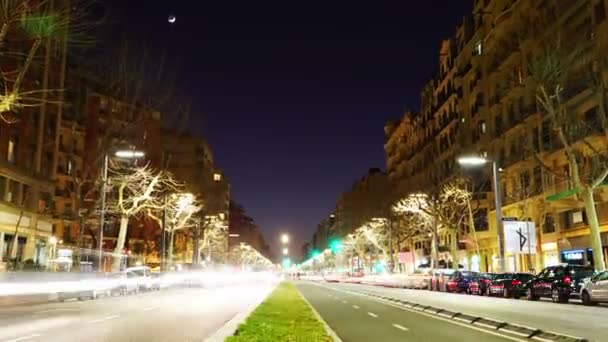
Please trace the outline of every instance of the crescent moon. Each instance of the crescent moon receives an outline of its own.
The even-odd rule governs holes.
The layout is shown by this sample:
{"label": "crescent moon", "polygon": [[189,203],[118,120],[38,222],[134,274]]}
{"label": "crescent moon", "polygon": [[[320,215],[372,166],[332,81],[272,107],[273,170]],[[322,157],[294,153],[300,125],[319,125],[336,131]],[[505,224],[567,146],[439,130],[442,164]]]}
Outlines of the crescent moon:
{"label": "crescent moon", "polygon": [[175,23],[176,19],[176,17],[172,15],[168,18],[169,23]]}

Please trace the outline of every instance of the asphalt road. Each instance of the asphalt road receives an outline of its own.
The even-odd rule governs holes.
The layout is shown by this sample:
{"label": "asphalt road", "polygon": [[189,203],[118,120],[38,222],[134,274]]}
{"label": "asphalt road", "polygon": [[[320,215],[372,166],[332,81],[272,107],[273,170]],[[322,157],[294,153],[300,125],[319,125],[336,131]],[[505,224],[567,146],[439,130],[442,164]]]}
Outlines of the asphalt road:
{"label": "asphalt road", "polygon": [[395,341],[501,341],[511,341],[508,338],[493,334],[482,329],[468,327],[414,312],[409,311],[366,297],[341,291],[335,285],[329,284],[315,284],[303,282],[297,282],[297,287],[304,296],[324,320],[344,342]]}
{"label": "asphalt road", "polygon": [[539,329],[586,338],[592,341],[606,341],[606,317],[608,317],[608,307],[603,306],[593,307],[587,307],[580,304],[557,304],[547,301],[530,302],[524,299],[517,300],[494,297],[485,297],[448,293],[390,288],[366,285],[335,283],[322,283],[327,286],[340,290],[361,290],[424,305],[428,305],[452,311],[528,326]]}
{"label": "asphalt road", "polygon": [[268,285],[259,285],[237,286],[213,289],[178,288],[129,296],[100,298],[96,300],[58,302],[35,305],[26,305],[0,308],[0,342],[33,341],[147,341],[202,341],[215,332],[238,313],[245,309],[268,292]]}

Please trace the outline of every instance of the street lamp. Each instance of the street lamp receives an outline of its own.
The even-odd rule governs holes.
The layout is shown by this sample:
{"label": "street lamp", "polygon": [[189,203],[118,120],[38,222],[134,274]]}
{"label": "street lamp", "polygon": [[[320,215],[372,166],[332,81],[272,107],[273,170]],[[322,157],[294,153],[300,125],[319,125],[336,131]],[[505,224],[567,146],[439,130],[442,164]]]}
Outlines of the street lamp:
{"label": "street lamp", "polygon": [[288,234],[282,234],[281,238],[281,242],[284,244],[288,244],[289,242],[289,238]]}
{"label": "street lamp", "polygon": [[[105,220],[105,208],[106,196],[107,178],[109,157],[108,152],[104,154],[102,169],[101,199],[100,225],[99,232],[99,261],[98,270],[101,271],[103,263],[103,235]],[[145,155],[144,151],[134,150],[114,150],[114,156],[118,158],[125,159],[135,159],[144,157]]]}
{"label": "street lamp", "polygon": [[288,255],[289,251],[288,253],[288,249],[286,246],[282,251],[283,255],[286,255],[284,256]]}
{"label": "street lamp", "polygon": [[493,181],[496,216],[496,224],[498,235],[499,272],[505,272],[505,261],[504,228],[502,220],[502,200],[499,182],[499,171],[497,163],[495,160],[491,160],[480,156],[465,156],[458,158],[458,164],[465,166],[478,166],[485,165],[487,162],[492,164]]}

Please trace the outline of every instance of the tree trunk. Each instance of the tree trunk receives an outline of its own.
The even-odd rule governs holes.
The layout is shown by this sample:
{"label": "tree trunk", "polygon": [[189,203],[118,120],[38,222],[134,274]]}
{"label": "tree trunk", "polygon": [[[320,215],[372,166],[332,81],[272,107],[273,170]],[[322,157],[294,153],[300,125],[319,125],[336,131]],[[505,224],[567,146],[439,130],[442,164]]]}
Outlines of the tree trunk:
{"label": "tree trunk", "polygon": [[606,270],[602,247],[601,236],[599,224],[593,196],[593,189],[585,185],[580,192],[584,202],[585,210],[589,226],[591,244],[594,262],[594,269],[599,272]]}
{"label": "tree trunk", "polygon": [[438,238],[437,229],[436,224],[433,230],[431,245],[431,255],[430,266],[431,270],[435,270],[437,268],[438,264]]}
{"label": "tree trunk", "polygon": [[450,233],[451,236],[450,241],[450,252],[452,256],[452,267],[454,270],[458,270],[459,261],[457,256],[458,252],[458,232],[456,229],[452,229]]}
{"label": "tree trunk", "polygon": [[467,205],[469,220],[469,224],[473,237],[475,245],[476,253],[479,258],[481,257],[480,252],[479,245],[476,232],[475,222],[471,205],[469,200]]}
{"label": "tree trunk", "polygon": [[122,254],[126,239],[127,231],[128,227],[129,217],[123,215],[120,219],[120,227],[116,245],[114,251],[113,263],[112,270],[115,272],[121,271],[120,270],[122,262]]}
{"label": "tree trunk", "polygon": [[174,232],[172,231],[171,230],[169,234],[168,249],[167,247],[168,255],[168,266],[169,270],[171,270],[173,266],[173,258],[174,238]]}

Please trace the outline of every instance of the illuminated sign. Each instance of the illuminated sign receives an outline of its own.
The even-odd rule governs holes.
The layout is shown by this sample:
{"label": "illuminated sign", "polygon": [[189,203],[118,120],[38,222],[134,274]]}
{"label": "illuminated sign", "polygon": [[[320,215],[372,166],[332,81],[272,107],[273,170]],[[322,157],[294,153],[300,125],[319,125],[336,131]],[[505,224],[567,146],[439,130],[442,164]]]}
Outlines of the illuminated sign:
{"label": "illuminated sign", "polygon": [[582,251],[577,251],[579,252],[570,252],[564,253],[564,259],[569,261],[582,260],[583,260],[584,256]]}

